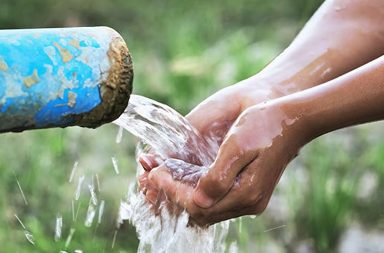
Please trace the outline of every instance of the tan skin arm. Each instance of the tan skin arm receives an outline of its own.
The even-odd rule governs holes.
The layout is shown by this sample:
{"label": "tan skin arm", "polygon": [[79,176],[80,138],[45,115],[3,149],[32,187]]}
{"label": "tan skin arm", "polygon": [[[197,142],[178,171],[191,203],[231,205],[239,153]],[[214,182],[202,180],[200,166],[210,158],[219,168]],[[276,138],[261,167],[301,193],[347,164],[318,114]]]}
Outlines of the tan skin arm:
{"label": "tan skin arm", "polygon": [[243,110],[252,105],[270,99],[286,95],[318,85],[348,72],[384,54],[384,1],[380,0],[363,1],[359,0],[330,0],[325,2],[308,22],[303,29],[286,50],[285,50],[265,68],[257,74],[237,84],[221,90],[201,103],[187,115],[188,120],[199,130],[204,134],[209,135],[213,133],[223,137],[230,126]]}
{"label": "tan skin arm", "polygon": [[350,71],[380,56],[384,53],[384,26],[382,25],[384,21],[384,2],[380,0],[360,1],[362,0],[328,0],[322,5],[308,22],[288,48],[281,54],[259,74],[260,78],[267,81],[272,84],[280,84],[278,88],[282,95],[305,89],[323,83]]}
{"label": "tan skin arm", "polygon": [[[221,168],[213,175],[201,178],[199,184],[205,184],[204,190],[210,193],[215,203],[209,207],[202,208],[195,203],[195,189],[181,182],[174,182],[165,167],[161,166],[154,171],[154,176],[150,175],[151,182],[156,188],[165,190],[167,196],[170,201],[177,203],[188,211],[195,222],[201,225],[212,224],[227,219],[249,214],[258,214],[265,209],[275,186],[286,166],[297,154],[300,148],[318,136],[340,128],[384,119],[384,56],[370,63],[343,76],[316,87],[300,92],[249,107],[241,114],[227,134],[213,168],[219,163]],[[228,153],[232,154],[232,160],[226,160]],[[231,183],[230,189],[226,191],[227,183]],[[227,193],[221,198],[223,190]],[[240,179],[235,181],[236,175]],[[197,186],[198,191],[202,189]]]}
{"label": "tan skin arm", "polygon": [[303,91],[299,93],[277,99],[270,104],[276,103],[284,105],[287,115],[295,116],[295,120],[301,121],[305,128],[308,128],[304,135],[308,135],[310,140],[327,133],[342,128],[359,124],[382,120],[384,119],[384,55],[375,60],[347,74],[326,83],[320,86]]}
{"label": "tan skin arm", "polygon": [[[304,109],[313,112],[309,114],[302,111],[294,115],[295,109],[285,111],[293,102],[283,106],[271,106],[291,97],[316,98],[298,91],[317,85],[341,75],[374,59],[384,53],[384,14],[384,2],[379,0],[364,1],[354,0],[340,0],[338,1],[326,1],[287,49],[260,73],[237,84],[221,90],[197,106],[187,117],[194,126],[206,136],[215,136],[224,141],[221,146],[218,155],[209,172],[200,179],[197,188],[193,189],[179,182],[173,181],[166,169],[162,166],[151,172],[148,181],[146,172],[141,181],[147,189],[146,198],[152,202],[156,200],[158,189],[163,189],[169,199],[187,209],[198,224],[211,224],[222,220],[247,214],[257,214],[264,210],[283,170],[287,164],[297,153],[298,149],[316,135],[324,134],[323,132],[303,134],[303,129],[296,131],[305,114],[309,127],[311,124],[310,115],[315,115],[316,110]],[[148,171],[159,165],[143,158],[142,162]],[[324,113],[322,122],[331,126],[332,118],[327,118]],[[349,90],[344,96],[353,98],[347,81],[343,87]],[[308,100],[305,106],[318,108],[318,103],[312,103]],[[307,91],[324,93],[320,86]],[[240,183],[235,183],[234,179],[239,174],[241,178]],[[329,88],[338,98],[343,95]],[[287,132],[281,137],[276,137],[282,131]],[[287,117],[284,121],[286,125],[281,126],[282,118]],[[318,128],[325,130],[326,126]],[[297,91],[294,95],[286,96]],[[283,96],[284,98],[271,100]],[[334,82],[340,82],[338,78]]]}

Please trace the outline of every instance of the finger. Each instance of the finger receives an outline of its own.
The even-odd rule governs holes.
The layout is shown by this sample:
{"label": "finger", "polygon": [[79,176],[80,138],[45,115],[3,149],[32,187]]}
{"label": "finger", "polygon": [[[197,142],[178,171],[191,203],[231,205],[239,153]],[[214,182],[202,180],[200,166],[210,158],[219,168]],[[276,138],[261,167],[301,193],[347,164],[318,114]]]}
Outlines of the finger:
{"label": "finger", "polygon": [[236,134],[231,134],[224,141],[220,148],[216,159],[206,174],[201,177],[195,190],[193,198],[195,203],[202,208],[209,208],[222,198],[223,198],[233,185],[236,177],[242,169],[252,162],[257,156],[256,152],[244,150],[241,146],[241,142],[239,142]]}
{"label": "finger", "polygon": [[192,217],[190,217],[190,224],[196,224],[203,227],[212,225],[216,223],[230,219],[233,219],[241,216],[254,214],[253,209],[253,207],[246,207],[248,208],[243,208],[239,210],[232,210],[218,213],[214,215],[205,217],[201,219],[197,220]]}
{"label": "finger", "polygon": [[139,175],[138,180],[139,184],[139,188],[142,190],[143,190],[147,187],[148,181],[148,172],[144,172],[143,174]]}
{"label": "finger", "polygon": [[157,161],[157,157],[155,155],[151,154],[143,154],[139,157],[139,161],[142,166],[146,171],[150,171],[154,168],[160,165],[158,163]]}
{"label": "finger", "polygon": [[255,184],[253,176],[260,170],[260,160],[255,160],[243,170],[234,185],[224,198],[208,209],[195,210],[191,209],[191,216],[196,223],[202,225],[209,225],[224,220],[250,214],[260,214],[265,208],[269,198],[265,192]]}
{"label": "finger", "polygon": [[207,171],[208,167],[195,165],[195,164],[188,163],[182,160],[170,158],[166,160],[165,159],[164,165],[165,165],[175,181],[181,181],[184,183],[191,185],[193,187],[195,187],[201,175]]}
{"label": "finger", "polygon": [[157,201],[159,192],[157,191],[159,190],[154,189],[151,189],[147,190],[147,191],[145,195],[146,200],[150,202],[151,204],[155,205]]}
{"label": "finger", "polygon": [[165,166],[161,166],[151,171],[148,178],[150,184],[154,185],[154,187],[158,189],[163,191],[167,199],[171,202],[185,209],[187,208],[187,202],[191,202],[193,187],[178,181],[174,180],[168,170]]}

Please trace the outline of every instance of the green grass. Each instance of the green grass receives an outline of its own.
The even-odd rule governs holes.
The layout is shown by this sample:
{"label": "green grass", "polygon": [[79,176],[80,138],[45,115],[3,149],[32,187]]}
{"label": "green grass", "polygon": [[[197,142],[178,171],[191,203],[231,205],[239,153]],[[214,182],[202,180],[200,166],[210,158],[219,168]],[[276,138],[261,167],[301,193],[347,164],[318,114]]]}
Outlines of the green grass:
{"label": "green grass", "polygon": [[[120,199],[125,197],[127,187],[129,179],[133,180],[135,172],[135,165],[132,157],[134,144],[132,140],[123,145],[116,145],[114,138],[118,128],[112,125],[95,130],[88,130],[77,128],[62,130],[43,130],[27,132],[20,134],[5,134],[1,136],[3,147],[0,162],[0,168],[2,172],[2,183],[0,187],[2,196],[0,204],[3,215],[0,219],[1,229],[0,240],[6,252],[50,252],[65,249],[65,242],[71,228],[76,230],[67,250],[72,253],[74,249],[82,249],[87,252],[111,252],[112,242]],[[101,224],[97,224],[97,216],[91,228],[84,227],[84,222],[90,197],[88,186],[97,173],[100,183],[100,192],[97,191],[99,202],[105,200],[105,210]],[[134,252],[137,246],[137,240],[132,227],[126,225],[119,231],[114,252]],[[54,242],[55,220],[58,213],[63,216],[63,237],[58,241]],[[18,216],[33,235],[35,240],[35,246],[28,243],[24,236],[24,231],[14,215]],[[74,201],[78,179],[81,175],[85,176],[79,201]],[[112,155],[119,159],[120,175],[115,175],[111,160]],[[79,163],[72,183],[68,183],[73,165],[76,159]],[[80,209],[75,222],[72,216],[72,200],[75,205],[75,210]],[[24,201],[16,180],[18,180],[28,204]]]}

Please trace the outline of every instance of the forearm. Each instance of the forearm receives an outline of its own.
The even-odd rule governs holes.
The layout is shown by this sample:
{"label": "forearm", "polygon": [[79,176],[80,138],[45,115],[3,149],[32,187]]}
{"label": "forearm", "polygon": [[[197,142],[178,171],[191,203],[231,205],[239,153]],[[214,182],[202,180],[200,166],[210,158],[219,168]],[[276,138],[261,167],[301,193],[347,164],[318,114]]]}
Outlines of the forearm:
{"label": "forearm", "polygon": [[281,103],[286,110],[287,116],[291,119],[297,120],[302,124],[303,134],[307,136],[308,141],[321,135],[338,129],[350,126],[384,119],[384,56],[383,56],[353,71],[319,86],[278,99],[276,102]]}
{"label": "forearm", "polygon": [[284,96],[319,85],[342,75],[384,54],[384,11],[384,0],[327,0],[309,21],[290,46],[258,74],[235,85],[223,89],[211,96],[187,115],[188,120],[202,133],[212,133],[218,131],[217,136],[223,137],[227,130],[243,111],[258,103]]}
{"label": "forearm", "polygon": [[284,95],[309,88],[333,79],[358,67],[380,56],[384,53],[384,17],[384,1],[380,0],[360,1],[362,0],[330,0],[325,2],[308,22],[303,29],[289,47],[267,66],[265,69],[255,76],[256,80],[272,85],[275,92],[278,96]]}

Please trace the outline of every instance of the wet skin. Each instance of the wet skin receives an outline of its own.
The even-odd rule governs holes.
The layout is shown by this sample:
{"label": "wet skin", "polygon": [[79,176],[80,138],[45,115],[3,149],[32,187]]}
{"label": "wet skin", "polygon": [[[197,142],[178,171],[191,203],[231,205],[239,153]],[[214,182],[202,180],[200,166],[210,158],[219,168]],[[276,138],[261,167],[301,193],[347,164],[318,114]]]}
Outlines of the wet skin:
{"label": "wet skin", "polygon": [[[147,200],[155,204],[161,197],[187,210],[190,214],[192,221],[200,225],[208,225],[227,219],[249,214],[259,214],[264,210],[277,183],[286,166],[298,153],[301,147],[320,135],[344,127],[367,122],[384,119],[384,58],[375,59],[384,53],[383,1],[339,1],[326,1],[307,24],[303,30],[288,48],[260,73],[248,79],[220,91],[209,98],[194,109],[186,118],[204,135],[216,137],[221,144],[217,157],[208,170],[199,178],[197,183],[183,182],[183,178],[172,177],[173,164],[159,162],[149,156],[142,157],[141,162],[146,171],[140,179],[140,184],[144,188]],[[164,193],[163,197],[159,196],[159,190]]]}

